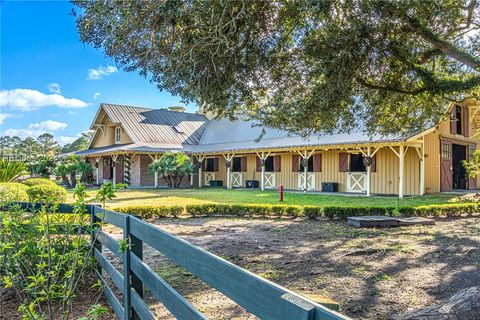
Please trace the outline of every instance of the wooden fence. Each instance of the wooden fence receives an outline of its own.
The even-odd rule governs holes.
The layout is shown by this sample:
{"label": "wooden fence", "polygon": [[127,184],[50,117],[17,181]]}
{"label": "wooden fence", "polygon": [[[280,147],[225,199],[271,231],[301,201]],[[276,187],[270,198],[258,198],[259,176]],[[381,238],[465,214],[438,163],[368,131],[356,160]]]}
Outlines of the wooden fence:
{"label": "wooden fence", "polygon": [[[88,209],[91,216],[92,224],[98,226],[92,234],[93,255],[98,263],[96,274],[104,285],[104,294],[119,320],[140,319],[144,320],[155,319],[155,317],[143,299],[145,287],[178,319],[208,319],[173,288],[143,261],[143,244],[147,244],[212,287],[231,299],[250,313],[262,319],[317,320],[350,319],[349,318],[297,294],[272,282],[262,278],[227,261],[199,247],[192,244],[134,216],[105,210],[95,205],[89,205]],[[102,230],[100,226],[106,223],[111,224],[123,230],[123,242],[130,245],[123,245]],[[121,260],[123,265],[120,273],[102,252],[102,247],[106,247]],[[57,213],[71,213],[73,208],[69,205],[60,205]],[[113,285],[122,293],[123,299],[119,300],[112,289]],[[29,204],[23,203],[23,207],[28,208]]]}

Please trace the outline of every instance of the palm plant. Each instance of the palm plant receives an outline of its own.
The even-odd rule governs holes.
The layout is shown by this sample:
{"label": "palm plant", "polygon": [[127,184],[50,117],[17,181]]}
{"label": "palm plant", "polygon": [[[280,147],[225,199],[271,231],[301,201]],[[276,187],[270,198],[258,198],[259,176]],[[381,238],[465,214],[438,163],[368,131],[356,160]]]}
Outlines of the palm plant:
{"label": "palm plant", "polygon": [[17,179],[21,176],[26,173],[26,169],[27,169],[24,163],[22,162],[8,161],[4,160],[0,160],[0,182],[9,182],[13,181]]}
{"label": "palm plant", "polygon": [[179,187],[185,175],[193,174],[193,166],[189,158],[186,154],[182,153],[176,153],[168,152],[164,154],[160,158],[149,165],[149,172],[152,173],[156,172],[160,173],[170,188],[175,188]]}

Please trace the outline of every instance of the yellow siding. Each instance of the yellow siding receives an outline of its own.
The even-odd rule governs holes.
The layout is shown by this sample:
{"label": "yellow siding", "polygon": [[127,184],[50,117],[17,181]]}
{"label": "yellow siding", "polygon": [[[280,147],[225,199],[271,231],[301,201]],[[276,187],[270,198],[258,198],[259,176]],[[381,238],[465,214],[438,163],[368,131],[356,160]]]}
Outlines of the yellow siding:
{"label": "yellow siding", "polygon": [[425,148],[425,185],[426,193],[433,193],[440,192],[440,143],[439,130],[435,130],[434,132],[428,134],[424,136]]}

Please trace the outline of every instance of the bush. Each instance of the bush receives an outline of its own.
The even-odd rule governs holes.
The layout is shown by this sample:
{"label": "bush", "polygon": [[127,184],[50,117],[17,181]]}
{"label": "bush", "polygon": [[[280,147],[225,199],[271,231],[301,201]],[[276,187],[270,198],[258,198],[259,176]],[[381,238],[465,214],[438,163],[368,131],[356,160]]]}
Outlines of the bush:
{"label": "bush", "polygon": [[41,178],[31,178],[21,182],[24,184],[30,187],[38,185],[44,185],[57,186],[57,184],[53,181],[49,179]]}
{"label": "bush", "polygon": [[480,206],[476,203],[451,203],[449,204],[433,205],[429,205],[414,207],[402,207],[398,209],[399,213],[402,215],[412,216],[431,217],[447,217],[460,216],[463,214],[471,214],[479,211]]}
{"label": "bush", "polygon": [[28,188],[26,185],[20,183],[12,182],[4,182],[0,184],[0,204],[5,202],[22,201],[29,201],[29,196],[27,192]]}
{"label": "bush", "polygon": [[56,202],[60,203],[65,202],[68,194],[65,188],[62,187],[55,184],[54,185],[46,184],[39,184],[31,187],[27,189],[28,196],[31,202],[38,202],[36,201],[45,202]]}
{"label": "bush", "polygon": [[327,206],[323,208],[324,216],[331,219],[336,218],[345,218],[349,216],[367,216],[369,215],[374,216],[378,215],[379,216],[383,216],[387,215],[391,212],[384,207],[351,207],[331,206]]}
{"label": "bush", "polygon": [[305,206],[303,209],[303,214],[309,218],[322,217],[324,213],[323,211],[323,207],[309,206]]}
{"label": "bush", "polygon": [[184,210],[184,208],[180,206],[130,206],[126,207],[113,208],[113,210],[117,212],[125,213],[139,216],[139,217],[147,219],[152,218],[166,217],[171,216],[176,217],[182,214]]}

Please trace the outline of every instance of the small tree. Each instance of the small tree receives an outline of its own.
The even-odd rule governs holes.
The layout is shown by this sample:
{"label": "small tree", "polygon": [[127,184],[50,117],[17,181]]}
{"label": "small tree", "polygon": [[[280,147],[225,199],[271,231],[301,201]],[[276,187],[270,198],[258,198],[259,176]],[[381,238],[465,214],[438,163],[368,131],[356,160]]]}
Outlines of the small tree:
{"label": "small tree", "polygon": [[168,152],[164,154],[160,158],[149,165],[149,172],[152,173],[156,172],[160,173],[170,188],[178,188],[186,174],[193,174],[193,167],[192,163],[190,159],[187,155],[183,153],[178,153]]}
{"label": "small tree", "polygon": [[27,166],[31,174],[32,175],[36,175],[40,176],[44,178],[48,178],[52,172],[52,171],[55,166],[55,161],[53,157],[51,157],[47,156],[47,157],[42,156],[40,157],[36,157],[32,160],[26,163]]}
{"label": "small tree", "polygon": [[67,188],[74,188],[77,183],[76,175],[80,174],[81,177],[89,175],[92,171],[90,164],[86,162],[80,157],[76,155],[69,155],[69,156],[62,158],[55,168],[54,173],[62,178],[63,183],[65,184]]}

